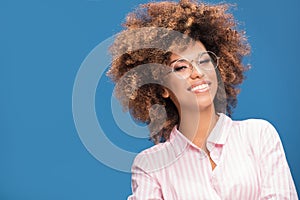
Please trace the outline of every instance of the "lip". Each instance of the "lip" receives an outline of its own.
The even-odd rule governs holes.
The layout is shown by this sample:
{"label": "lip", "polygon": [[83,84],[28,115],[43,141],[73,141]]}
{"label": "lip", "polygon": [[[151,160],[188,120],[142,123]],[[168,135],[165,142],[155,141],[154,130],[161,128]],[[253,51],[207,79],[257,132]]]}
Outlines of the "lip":
{"label": "lip", "polygon": [[[191,85],[188,89],[188,91],[196,93],[207,92],[205,91],[209,90],[211,83],[211,82],[207,80],[203,80],[203,81],[198,82]],[[202,85],[204,84],[207,84],[208,86],[208,87],[201,89],[197,89],[193,91],[192,89]]]}

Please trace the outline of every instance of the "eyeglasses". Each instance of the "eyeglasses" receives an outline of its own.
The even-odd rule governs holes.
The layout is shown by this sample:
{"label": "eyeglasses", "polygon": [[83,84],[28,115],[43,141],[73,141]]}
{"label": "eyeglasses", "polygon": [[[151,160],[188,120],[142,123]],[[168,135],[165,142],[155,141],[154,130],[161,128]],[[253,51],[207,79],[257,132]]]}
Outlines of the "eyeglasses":
{"label": "eyeglasses", "polygon": [[[204,51],[206,52],[201,52],[198,57],[197,60],[193,60],[189,61],[183,58],[178,59],[171,62],[170,65],[172,69],[171,73],[172,72],[177,76],[182,79],[187,79],[192,73],[195,67],[197,67],[196,71],[197,70],[202,70],[209,71],[214,70],[217,68],[219,61],[219,57],[214,53],[210,51]],[[195,66],[191,63],[194,62]]]}

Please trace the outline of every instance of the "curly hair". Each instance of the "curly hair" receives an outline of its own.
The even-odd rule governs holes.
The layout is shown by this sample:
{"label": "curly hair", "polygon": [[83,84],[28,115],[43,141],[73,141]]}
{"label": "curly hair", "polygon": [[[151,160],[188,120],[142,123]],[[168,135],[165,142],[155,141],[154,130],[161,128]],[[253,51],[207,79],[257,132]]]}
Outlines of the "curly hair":
{"label": "curly hair", "polygon": [[[115,90],[115,94],[122,104],[125,109],[129,109],[129,111],[135,120],[148,124],[150,131],[150,138],[156,143],[162,142],[168,139],[171,131],[174,126],[179,123],[179,116],[178,111],[171,99],[162,97],[163,90],[163,86],[154,81],[143,84],[145,78],[150,76],[157,80],[161,71],[154,67],[149,67],[139,72],[131,70],[136,67],[147,64],[167,64],[169,58],[171,54],[170,51],[164,51],[174,43],[174,38],[162,33],[160,29],[151,29],[151,27],[159,27],[179,32],[196,41],[201,41],[208,50],[213,52],[221,58],[219,62],[218,72],[224,84],[226,95],[226,112],[230,116],[237,103],[237,96],[240,91],[238,87],[245,78],[244,72],[250,67],[243,64],[242,60],[244,56],[249,55],[250,51],[250,47],[245,36],[245,32],[238,29],[238,24],[231,13],[227,12],[232,5],[226,4],[210,4],[188,0],[182,0],[178,2],[165,1],[161,2],[153,2],[141,5],[134,11],[128,15],[124,24],[126,34],[120,34],[115,40],[110,49],[113,59],[112,65],[107,74],[117,85]],[[152,48],[151,45],[147,49],[143,44],[147,43],[152,44],[156,42],[161,44],[162,48]],[[151,31],[146,31],[134,32],[134,31],[145,27],[149,27]],[[167,119],[161,126],[161,116],[166,115]],[[213,103],[219,100],[218,91]],[[153,106],[158,104],[166,107],[165,111],[159,106]],[[136,49],[139,44],[145,48]],[[127,31],[132,31],[130,35]]]}

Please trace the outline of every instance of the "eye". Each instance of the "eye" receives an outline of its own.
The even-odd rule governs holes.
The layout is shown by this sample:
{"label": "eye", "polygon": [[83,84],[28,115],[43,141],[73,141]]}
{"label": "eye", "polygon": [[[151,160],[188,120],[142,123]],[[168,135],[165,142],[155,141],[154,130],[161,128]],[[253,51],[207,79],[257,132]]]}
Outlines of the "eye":
{"label": "eye", "polygon": [[207,64],[211,62],[211,58],[206,58],[199,61],[200,66],[202,64]]}
{"label": "eye", "polygon": [[189,63],[185,60],[178,60],[178,62],[177,60],[175,64],[174,62],[173,68],[174,72],[180,72],[184,71],[189,68]]}
{"label": "eye", "polygon": [[175,72],[178,72],[183,71],[187,68],[189,68],[185,65],[181,65],[177,66],[173,66],[175,67],[173,68]]}

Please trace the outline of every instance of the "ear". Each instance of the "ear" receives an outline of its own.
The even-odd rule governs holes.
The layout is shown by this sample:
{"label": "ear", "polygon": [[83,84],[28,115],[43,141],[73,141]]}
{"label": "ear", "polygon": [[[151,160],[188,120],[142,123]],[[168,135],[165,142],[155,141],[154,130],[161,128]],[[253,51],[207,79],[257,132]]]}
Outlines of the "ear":
{"label": "ear", "polygon": [[162,96],[163,98],[167,98],[171,95],[170,94],[167,88],[164,87],[163,90]]}

